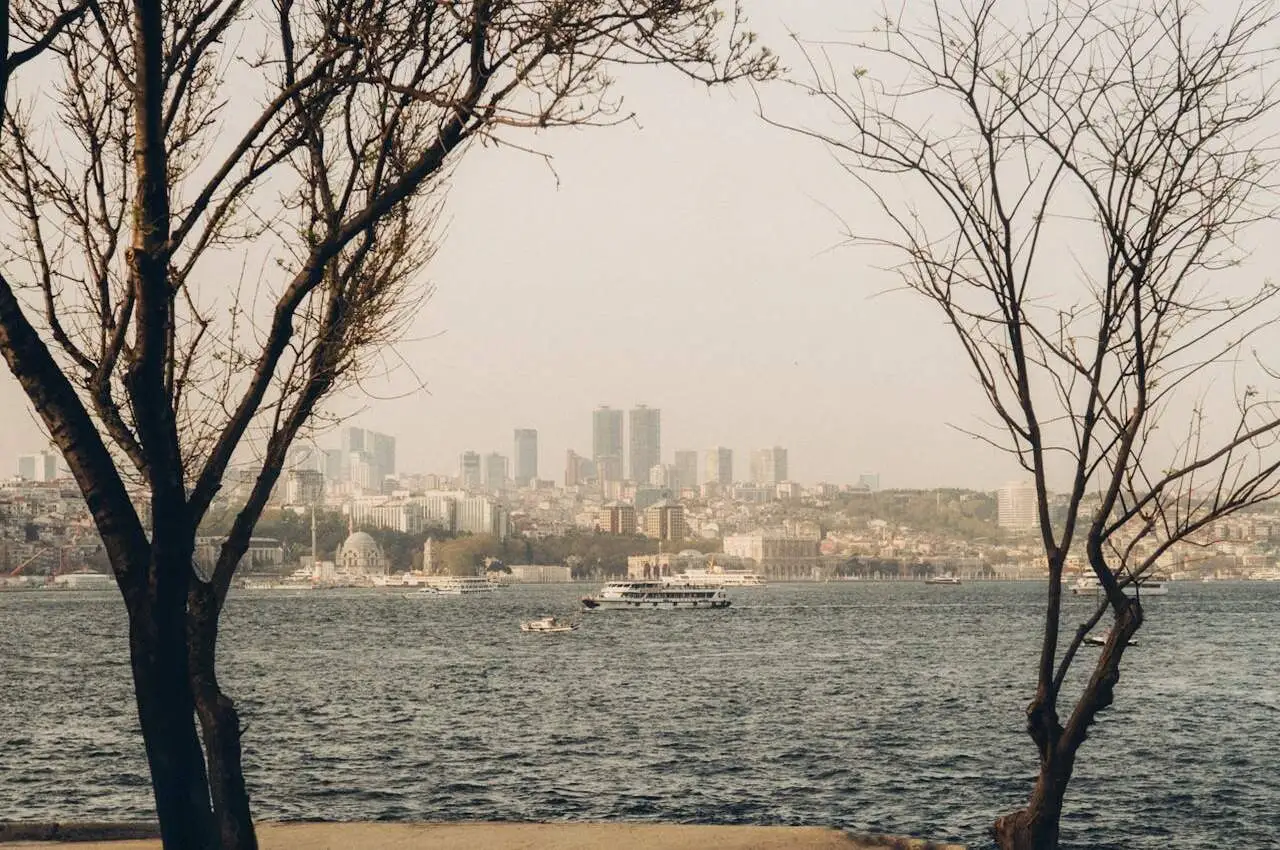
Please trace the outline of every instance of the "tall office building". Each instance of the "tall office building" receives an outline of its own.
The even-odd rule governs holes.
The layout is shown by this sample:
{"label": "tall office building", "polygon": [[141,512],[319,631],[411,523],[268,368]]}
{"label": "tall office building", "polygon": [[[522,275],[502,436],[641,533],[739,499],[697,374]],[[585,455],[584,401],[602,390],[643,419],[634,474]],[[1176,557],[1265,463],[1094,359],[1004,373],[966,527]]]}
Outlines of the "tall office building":
{"label": "tall office building", "polygon": [[644,405],[637,405],[629,414],[629,480],[640,484],[647,481],[652,467],[660,463],[660,410],[649,408]]}
{"label": "tall office building", "polygon": [[314,505],[319,503],[323,500],[324,488],[324,476],[320,471],[308,468],[290,469],[286,477],[286,503],[292,505]]}
{"label": "tall office building", "polygon": [[597,476],[600,481],[621,481],[623,477],[623,412],[602,405],[593,412],[593,436],[592,459],[596,466]]}
{"label": "tall office building", "polygon": [[659,464],[650,469],[648,484],[678,493],[680,486],[679,477],[676,466],[671,464]]}
{"label": "tall office building", "polygon": [[478,489],[482,484],[481,463],[481,457],[477,452],[467,451],[460,454],[459,471],[459,480],[460,486],[466,489]]}
{"label": "tall office building", "polygon": [[777,484],[788,480],[787,459],[787,452],[785,448],[775,446],[771,448],[758,450],[751,455],[751,482],[758,484]]}
{"label": "tall office building", "polygon": [[370,444],[369,452],[373,457],[375,466],[380,480],[396,473],[396,438],[387,435],[370,431],[366,431],[367,438]]}
{"label": "tall office building", "polygon": [[1034,529],[1038,524],[1038,508],[1035,484],[1031,480],[1008,483],[997,491],[998,526],[1014,530],[1025,530]]}
{"label": "tall office building", "polygon": [[564,476],[565,486],[570,487],[581,485],[592,479],[597,478],[593,462],[588,458],[581,456],[571,449],[566,451],[566,463]]}
{"label": "tall office building", "polygon": [[346,454],[359,451],[360,452],[366,451],[367,447],[366,442],[366,432],[363,428],[345,427],[341,431],[341,449]]}
{"label": "tall office building", "polygon": [[336,482],[342,479],[344,455],[340,449],[324,449],[321,453],[322,457],[320,470],[328,482]]}
{"label": "tall office building", "polygon": [[485,489],[490,492],[497,493],[505,490],[507,485],[508,469],[508,458],[497,453],[491,453],[485,456],[484,469],[484,477]]}
{"label": "tall office building", "polygon": [[346,427],[341,430],[341,445],[342,477],[363,489],[381,490],[383,480],[396,472],[395,459],[395,437],[361,428]]}
{"label": "tall office building", "polygon": [[677,479],[673,484],[673,488],[695,488],[699,485],[698,464],[698,452],[694,450],[677,450],[674,455]]}
{"label": "tall office building", "polygon": [[732,484],[734,480],[733,473],[733,454],[732,449],[721,447],[715,447],[707,451],[706,458],[704,482],[717,484],[722,487],[726,487]]}
{"label": "tall office building", "polygon": [[50,452],[45,451],[37,453],[19,456],[17,460],[17,474],[24,479],[35,482],[50,482],[57,479],[57,455]]}
{"label": "tall office building", "polygon": [[514,434],[514,479],[517,487],[526,487],[538,477],[537,436],[537,429],[515,429]]}

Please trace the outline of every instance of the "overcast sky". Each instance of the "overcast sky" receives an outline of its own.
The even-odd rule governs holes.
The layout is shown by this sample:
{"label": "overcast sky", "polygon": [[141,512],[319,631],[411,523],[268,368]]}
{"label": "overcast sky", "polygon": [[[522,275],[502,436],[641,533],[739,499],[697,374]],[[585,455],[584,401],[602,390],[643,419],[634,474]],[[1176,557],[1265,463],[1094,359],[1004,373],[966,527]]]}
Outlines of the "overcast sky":
{"label": "overcast sky", "polygon": [[[841,247],[840,215],[854,227],[871,211],[822,147],[762,123],[751,89],[708,91],[669,72],[652,70],[623,76],[619,90],[639,116],[638,126],[542,133],[530,143],[553,157],[558,180],[540,159],[517,151],[475,147],[467,152],[449,193],[446,238],[428,273],[437,289],[399,353],[429,388],[395,400],[366,400],[353,422],[395,435],[400,470],[456,473],[459,451],[511,453],[513,428],[538,429],[541,478],[562,478],[565,448],[591,453],[591,409],[601,403],[625,409],[638,402],[662,409],[662,460],[678,449],[725,445],[735,449],[737,474],[745,477],[749,450],[777,444],[788,448],[792,479],[853,482],[861,472],[879,472],[883,487],[998,486],[1019,473],[1009,459],[951,427],[978,428],[984,403],[935,307],[905,293],[882,294],[895,280],[870,266],[867,255]],[[862,3],[811,2],[757,3],[753,17],[762,34],[776,42],[785,25],[818,36],[864,24]],[[6,370],[0,376],[0,457],[9,475],[14,455],[43,447],[20,392]],[[413,386],[414,377],[404,371],[370,388],[394,396]]]}

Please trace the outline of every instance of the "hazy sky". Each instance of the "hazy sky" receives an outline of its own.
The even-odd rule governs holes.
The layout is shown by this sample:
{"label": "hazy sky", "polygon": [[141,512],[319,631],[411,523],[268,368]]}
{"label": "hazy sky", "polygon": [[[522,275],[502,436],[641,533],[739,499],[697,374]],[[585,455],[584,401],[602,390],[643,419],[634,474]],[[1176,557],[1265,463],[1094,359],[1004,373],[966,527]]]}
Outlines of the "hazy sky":
{"label": "hazy sky", "polygon": [[[740,478],[750,449],[777,444],[789,448],[791,478],[851,482],[863,471],[879,472],[883,487],[997,486],[1018,474],[1012,461],[949,426],[977,427],[984,403],[935,307],[905,293],[879,294],[895,280],[869,266],[866,254],[839,247],[841,228],[832,207],[853,226],[871,212],[822,147],[768,126],[758,118],[751,89],[708,91],[664,70],[622,76],[619,90],[639,116],[639,126],[548,132],[528,141],[554,158],[559,184],[543,161],[522,152],[473,147],[452,181],[445,240],[428,273],[438,289],[399,351],[430,391],[368,405],[352,422],[396,435],[400,469],[456,473],[458,452],[468,449],[511,453],[514,427],[538,429],[541,477],[561,479],[566,447],[590,454],[592,407],[602,403],[624,408],[640,402],[662,409],[662,460],[681,448],[733,447]],[[752,3],[758,30],[775,42],[783,24],[818,36],[864,24],[860,3],[810,2],[767,3]],[[8,371],[0,375],[0,457],[8,475],[14,454],[41,448],[41,438]],[[372,388],[389,396],[413,385],[413,377],[406,372]]]}

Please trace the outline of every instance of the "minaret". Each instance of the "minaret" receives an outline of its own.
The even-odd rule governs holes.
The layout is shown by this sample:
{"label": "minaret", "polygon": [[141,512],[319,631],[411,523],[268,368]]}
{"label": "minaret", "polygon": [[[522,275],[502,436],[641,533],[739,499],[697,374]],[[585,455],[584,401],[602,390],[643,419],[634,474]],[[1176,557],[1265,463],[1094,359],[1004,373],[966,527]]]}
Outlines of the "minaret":
{"label": "minaret", "polygon": [[312,574],[316,577],[320,577],[320,561],[317,550],[317,535],[315,511],[314,501],[311,507],[311,540],[312,562]]}

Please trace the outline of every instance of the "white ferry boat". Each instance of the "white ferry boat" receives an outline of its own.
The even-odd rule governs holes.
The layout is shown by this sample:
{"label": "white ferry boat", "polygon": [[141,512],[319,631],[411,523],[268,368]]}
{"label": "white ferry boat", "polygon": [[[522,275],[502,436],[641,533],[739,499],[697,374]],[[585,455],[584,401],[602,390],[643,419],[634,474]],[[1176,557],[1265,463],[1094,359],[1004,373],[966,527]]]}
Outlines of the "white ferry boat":
{"label": "white ferry boat", "polygon": [[950,574],[935,576],[931,576],[925,579],[925,584],[930,585],[959,585],[963,582],[960,578]]}
{"label": "white ferry boat", "polygon": [[707,568],[691,568],[666,580],[672,583],[685,584],[700,587],[715,587],[722,586],[727,588],[748,587],[766,587],[765,578],[749,570],[732,569],[728,570],[717,567]]}
{"label": "white ferry boat", "polygon": [[424,578],[425,587],[429,588],[438,594],[447,595],[458,595],[480,593],[489,593],[497,590],[496,585],[483,577],[471,576],[429,576]]}
{"label": "white ferry boat", "polygon": [[671,609],[725,608],[731,605],[723,586],[702,586],[669,580],[629,580],[609,582],[598,594],[581,598],[582,604],[587,610],[624,609],[636,610]]}
{"label": "white ferry boat", "polygon": [[[1132,591],[1135,586],[1140,596],[1158,596],[1167,595],[1169,591],[1166,580],[1145,576],[1137,579],[1135,583],[1125,587],[1125,591]],[[1101,593],[1103,588],[1096,575],[1090,573],[1079,576],[1072,586],[1072,593],[1076,595],[1089,595]]]}

